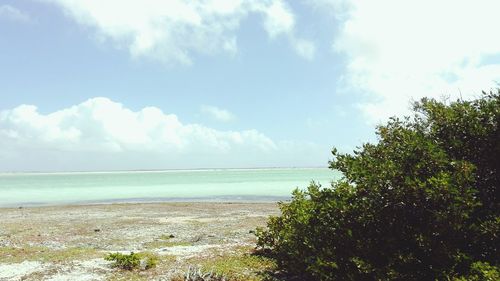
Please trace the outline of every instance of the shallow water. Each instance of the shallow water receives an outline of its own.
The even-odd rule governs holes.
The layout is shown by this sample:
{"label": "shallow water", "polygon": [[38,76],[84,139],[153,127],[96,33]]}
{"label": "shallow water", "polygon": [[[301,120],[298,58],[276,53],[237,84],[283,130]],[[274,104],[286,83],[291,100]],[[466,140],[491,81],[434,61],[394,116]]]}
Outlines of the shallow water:
{"label": "shallow water", "polygon": [[327,187],[331,181],[341,177],[338,172],[320,168],[294,168],[292,169],[235,169],[213,170],[158,171],[122,172],[63,173],[24,173],[0,174],[0,206],[52,205],[57,204],[146,201],[270,201],[288,199],[291,192],[295,187],[304,188],[313,180],[318,182]]}

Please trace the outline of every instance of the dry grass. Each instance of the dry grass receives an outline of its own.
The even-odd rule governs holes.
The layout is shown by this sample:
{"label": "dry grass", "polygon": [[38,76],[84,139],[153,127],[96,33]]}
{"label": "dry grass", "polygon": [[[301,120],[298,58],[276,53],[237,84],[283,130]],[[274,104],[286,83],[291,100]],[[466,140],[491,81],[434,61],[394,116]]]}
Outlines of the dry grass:
{"label": "dry grass", "polygon": [[0,247],[0,263],[16,263],[24,261],[36,261],[57,263],[75,260],[88,259],[100,257],[103,254],[94,249],[88,248],[69,248],[56,250],[45,247],[40,247],[26,246],[21,248],[15,247]]}

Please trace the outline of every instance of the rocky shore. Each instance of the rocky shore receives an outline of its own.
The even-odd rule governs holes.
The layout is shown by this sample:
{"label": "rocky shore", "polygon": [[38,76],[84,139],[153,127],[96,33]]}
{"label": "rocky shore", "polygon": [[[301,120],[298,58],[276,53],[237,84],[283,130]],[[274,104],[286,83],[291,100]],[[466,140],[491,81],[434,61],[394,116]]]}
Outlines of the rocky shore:
{"label": "rocky shore", "polygon": [[[254,228],[265,225],[268,215],[278,215],[277,203],[205,203],[161,203],[115,204],[61,206],[24,208],[0,208],[0,280],[169,280],[174,276],[178,276],[191,266],[222,272],[242,280],[259,280],[259,272],[263,269],[271,267],[273,262],[251,255],[255,244]],[[113,267],[111,262],[104,259],[105,255],[113,252],[128,253],[132,252],[153,254],[158,257],[158,265],[153,269],[128,271]]]}

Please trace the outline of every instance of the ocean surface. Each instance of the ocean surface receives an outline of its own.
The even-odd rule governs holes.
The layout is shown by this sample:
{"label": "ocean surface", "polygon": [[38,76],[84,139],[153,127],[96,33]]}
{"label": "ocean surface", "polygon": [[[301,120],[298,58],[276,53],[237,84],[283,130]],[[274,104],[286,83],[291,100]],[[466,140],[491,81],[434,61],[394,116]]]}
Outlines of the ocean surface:
{"label": "ocean surface", "polygon": [[181,170],[159,171],[51,173],[8,173],[0,174],[0,207],[97,203],[124,202],[190,201],[276,201],[290,198],[291,191],[297,187],[304,188],[313,180],[320,183],[324,186],[329,186],[331,181],[340,178],[340,173],[332,170],[319,168],[301,168],[279,169],[233,169],[211,170]]}

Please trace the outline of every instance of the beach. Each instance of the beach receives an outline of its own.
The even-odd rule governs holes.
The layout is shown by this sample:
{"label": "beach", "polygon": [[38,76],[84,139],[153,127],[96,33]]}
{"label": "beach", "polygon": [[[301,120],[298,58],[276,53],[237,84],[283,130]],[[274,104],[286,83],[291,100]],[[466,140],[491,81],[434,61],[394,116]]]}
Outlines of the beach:
{"label": "beach", "polygon": [[[267,217],[279,214],[277,202],[290,200],[293,188],[304,188],[313,180],[324,185],[339,177],[339,173],[323,168],[273,168],[269,169],[234,169],[98,172],[46,173],[0,173],[0,276],[0,280],[77,280],[170,280],[192,268],[228,273],[232,280],[262,280],[261,273],[271,268],[274,264],[271,260],[253,255],[256,244],[255,229],[266,225]],[[156,267],[146,270],[125,270],[113,268],[113,262],[105,260],[106,255],[113,253],[129,254],[133,252],[157,257],[158,263]]]}
{"label": "beach", "polygon": [[[79,205],[65,205],[33,207],[0,208],[0,280],[167,280],[186,271],[191,266],[219,270],[224,268],[228,271],[234,270],[232,276],[239,276],[244,280],[259,280],[259,272],[272,266],[272,262],[252,256],[256,240],[253,233],[256,227],[265,226],[268,216],[279,214],[278,205],[274,202],[261,203],[255,202],[196,202],[178,203],[134,203]],[[103,259],[106,255],[115,252],[126,253],[135,252],[146,252],[157,256],[159,261],[156,267],[148,270],[127,271],[112,267],[112,263]]]}

